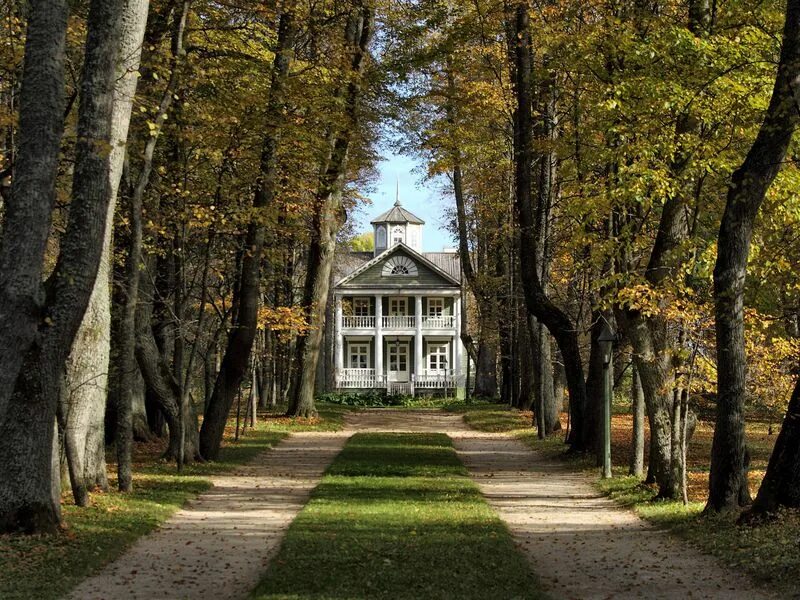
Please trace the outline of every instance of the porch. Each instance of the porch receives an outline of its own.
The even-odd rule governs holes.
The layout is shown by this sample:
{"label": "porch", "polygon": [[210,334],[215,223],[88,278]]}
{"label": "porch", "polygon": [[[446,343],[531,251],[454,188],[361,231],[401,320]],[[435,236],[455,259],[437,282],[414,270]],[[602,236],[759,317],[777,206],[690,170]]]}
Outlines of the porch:
{"label": "porch", "polygon": [[415,395],[417,391],[428,390],[455,390],[458,386],[458,377],[454,369],[434,370],[424,370],[420,373],[412,373],[407,381],[398,381],[389,373],[378,373],[376,368],[343,368],[336,371],[336,387],[343,389],[386,389],[388,394],[402,394]]}

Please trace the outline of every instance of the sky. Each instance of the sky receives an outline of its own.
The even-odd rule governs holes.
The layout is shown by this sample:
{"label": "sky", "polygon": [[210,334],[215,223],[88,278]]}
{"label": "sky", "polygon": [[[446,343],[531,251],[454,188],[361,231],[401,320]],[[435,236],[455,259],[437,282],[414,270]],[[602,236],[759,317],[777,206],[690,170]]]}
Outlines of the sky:
{"label": "sky", "polygon": [[452,202],[452,198],[441,193],[433,183],[423,186],[420,182],[421,163],[415,158],[391,153],[388,149],[384,155],[384,159],[378,166],[378,178],[373,189],[367,195],[372,201],[372,205],[367,206],[355,216],[357,232],[372,231],[370,222],[373,218],[390,209],[395,200],[397,185],[399,180],[399,195],[402,206],[425,221],[423,232],[423,251],[430,252],[442,251],[444,247],[454,247],[454,242],[443,226],[443,212]]}

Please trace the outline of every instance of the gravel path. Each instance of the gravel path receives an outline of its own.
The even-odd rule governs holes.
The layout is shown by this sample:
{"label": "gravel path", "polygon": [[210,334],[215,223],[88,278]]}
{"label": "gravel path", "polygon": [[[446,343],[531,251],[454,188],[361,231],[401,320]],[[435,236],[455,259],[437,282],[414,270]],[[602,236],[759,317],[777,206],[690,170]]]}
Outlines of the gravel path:
{"label": "gravel path", "polygon": [[552,599],[730,599],[765,600],[772,597],[758,590],[748,579],[721,566],[715,560],[653,528],[629,511],[620,509],[597,493],[588,478],[546,458],[509,436],[475,432],[468,428],[460,416],[437,411],[378,410],[348,413],[343,433],[295,433],[248,465],[228,475],[214,478],[215,487],[181,510],[156,531],[138,541],[127,553],[76,588],[69,597],[74,600],[161,599],[206,598],[222,600],[246,597],[259,580],[287,528],[349,436],[356,431],[391,432],[444,432],[453,439],[456,450],[486,498],[506,523]]}
{"label": "gravel path", "polygon": [[213,478],[214,488],[202,494],[155,531],[137,541],[124,555],[97,574],[81,583],[68,597],[75,600],[172,599],[204,598],[222,600],[246,597],[259,581],[268,561],[277,550],[285,530],[307,501],[310,492],[317,484],[327,466],[340,451],[349,435],[344,433],[295,433],[284,439],[272,449],[264,452],[253,462],[229,474]]}
{"label": "gravel path", "polygon": [[616,599],[641,598],[671,600],[696,599],[736,599],[759,600],[773,597],[757,589],[750,580],[722,566],[714,559],[652,527],[630,511],[618,508],[611,500],[599,495],[585,475],[573,472],[563,465],[549,460],[517,440],[504,436],[472,432],[464,433],[460,429],[452,434],[457,452],[488,501],[507,524],[518,544],[529,558],[545,589],[553,598],[574,599]]}

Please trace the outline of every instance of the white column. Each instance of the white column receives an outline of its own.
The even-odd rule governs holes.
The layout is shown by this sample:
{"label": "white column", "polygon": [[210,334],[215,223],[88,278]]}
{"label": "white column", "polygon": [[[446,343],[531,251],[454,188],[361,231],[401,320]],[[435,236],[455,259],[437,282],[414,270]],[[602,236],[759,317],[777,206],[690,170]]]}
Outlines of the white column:
{"label": "white column", "polygon": [[336,336],[335,355],[335,365],[337,378],[344,366],[344,339],[342,327],[343,321],[342,298],[338,295],[335,299],[335,332]]}
{"label": "white column", "polygon": [[415,298],[415,326],[416,330],[415,335],[415,342],[414,346],[415,350],[415,367],[414,371],[417,380],[418,380],[423,370],[423,350],[422,327],[422,296],[418,295]]}
{"label": "white column", "polygon": [[382,380],[384,372],[383,367],[383,347],[382,308],[382,296],[375,296],[375,321],[376,325],[375,330],[375,358],[376,380],[379,384]]}
{"label": "white column", "polygon": [[454,377],[458,383],[462,368],[461,364],[462,348],[462,342],[460,338],[461,324],[461,305],[459,297],[455,297],[453,302],[454,310],[454,323],[455,327],[454,342]]}

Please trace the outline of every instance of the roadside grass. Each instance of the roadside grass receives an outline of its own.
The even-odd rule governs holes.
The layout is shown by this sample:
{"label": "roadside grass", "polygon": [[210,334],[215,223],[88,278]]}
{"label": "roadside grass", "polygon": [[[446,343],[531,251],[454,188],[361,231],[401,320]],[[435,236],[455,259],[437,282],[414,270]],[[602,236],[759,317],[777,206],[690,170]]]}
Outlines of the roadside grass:
{"label": "roadside grass", "polygon": [[[452,405],[448,409],[463,413],[466,422],[479,431],[505,432],[518,438],[547,457],[568,462],[573,469],[582,470],[592,477],[597,489],[621,505],[632,509],[659,528],[666,530],[688,541],[704,552],[715,556],[731,567],[748,573],[756,581],[786,597],[798,597],[797,574],[800,570],[800,511],[781,511],[773,520],[753,526],[739,525],[735,522],[738,515],[704,515],[703,510],[707,496],[710,451],[713,437],[713,423],[700,420],[689,448],[688,467],[688,507],[679,501],[657,501],[655,488],[628,474],[627,462],[631,449],[632,419],[623,406],[615,405],[612,421],[612,457],[614,478],[602,480],[592,457],[567,454],[562,434],[539,441],[531,425],[531,414],[501,405],[484,403],[469,405]],[[765,470],[776,436],[770,434],[769,423],[751,419],[747,424],[747,436],[751,457],[750,485],[752,493],[756,493]]]}
{"label": "roadside grass", "polygon": [[[134,452],[134,491],[128,495],[114,491],[116,483],[115,464],[109,463],[110,491],[92,493],[90,506],[83,508],[75,506],[66,488],[62,506],[65,530],[57,535],[37,536],[0,535],[0,597],[4,600],[44,600],[61,597],[82,580],[119,556],[137,539],[155,529],[188,501],[211,487],[211,476],[231,471],[277,443],[291,431],[312,430],[333,430],[341,428],[345,408],[319,406],[320,419],[286,419],[274,413],[261,415],[256,428],[249,429],[234,442],[234,419],[226,427],[224,444],[219,461],[187,465],[182,475],[177,474],[174,463],[167,463],[159,459],[164,450],[164,440],[136,444]],[[108,459],[113,458],[113,449],[107,449]]]}
{"label": "roadside grass", "polygon": [[350,598],[390,599],[428,599],[543,598],[536,580],[501,520],[482,498],[453,449],[450,439],[445,434],[357,434],[348,442],[289,529],[281,547],[252,597],[272,600]]}

